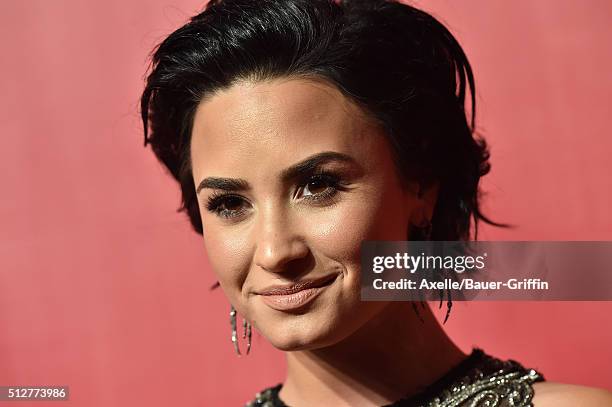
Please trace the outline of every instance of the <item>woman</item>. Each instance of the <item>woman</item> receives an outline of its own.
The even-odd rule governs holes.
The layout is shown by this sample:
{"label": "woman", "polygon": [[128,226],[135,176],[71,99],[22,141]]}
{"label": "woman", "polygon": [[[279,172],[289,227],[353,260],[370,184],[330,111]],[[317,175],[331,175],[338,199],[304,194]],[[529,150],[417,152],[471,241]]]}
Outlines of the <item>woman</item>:
{"label": "woman", "polygon": [[[272,0],[230,0],[210,2],[205,10],[164,40],[156,50],[141,103],[146,142],[182,187],[182,206],[195,230],[202,235],[211,265],[231,305],[231,339],[238,353],[250,351],[251,326],[287,355],[286,381],[262,391],[248,404],[254,406],[303,406],[458,405],[488,401],[490,405],[603,405],[610,402],[609,393],[545,382],[543,376],[512,361],[503,362],[477,349],[466,356],[451,342],[428,308],[405,302],[366,302],[360,300],[360,245],[363,240],[475,240],[479,220],[497,225],[479,211],[478,182],[489,170],[487,144],[473,135],[475,115],[474,82],[469,62],[453,36],[432,16],[407,5],[388,1]],[[239,346],[238,313],[244,318],[245,345]],[[467,113],[464,105],[468,89],[472,100]]]}

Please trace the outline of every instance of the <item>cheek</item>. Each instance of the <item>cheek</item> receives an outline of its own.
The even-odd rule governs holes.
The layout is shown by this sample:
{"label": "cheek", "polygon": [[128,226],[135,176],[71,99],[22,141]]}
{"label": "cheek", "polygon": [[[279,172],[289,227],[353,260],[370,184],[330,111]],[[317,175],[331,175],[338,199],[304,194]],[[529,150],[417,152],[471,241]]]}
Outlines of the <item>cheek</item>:
{"label": "cheek", "polygon": [[363,240],[405,240],[408,221],[407,209],[403,205],[402,198],[393,190],[387,190],[380,188],[367,193],[360,194],[340,202],[336,206],[312,219],[310,230],[310,234],[313,238],[310,244],[327,257],[345,263],[360,264],[360,248]]}
{"label": "cheek", "polygon": [[244,279],[245,261],[247,265],[245,269],[248,269],[248,249],[246,235],[247,234],[225,228],[218,228],[210,227],[204,230],[204,245],[208,260],[223,289],[228,296],[233,297],[233,293],[240,290],[241,283]]}

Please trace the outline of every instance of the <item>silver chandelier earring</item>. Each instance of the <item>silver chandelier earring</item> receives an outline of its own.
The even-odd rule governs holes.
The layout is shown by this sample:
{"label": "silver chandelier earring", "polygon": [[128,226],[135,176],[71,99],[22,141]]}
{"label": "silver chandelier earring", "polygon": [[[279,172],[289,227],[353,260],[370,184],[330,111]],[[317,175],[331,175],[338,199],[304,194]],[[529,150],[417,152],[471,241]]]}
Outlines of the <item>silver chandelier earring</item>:
{"label": "silver chandelier earring", "polygon": [[[230,310],[230,323],[232,331],[231,338],[233,345],[237,355],[241,355],[238,342],[237,324],[236,317],[237,313],[232,304]],[[251,335],[252,333],[251,328],[251,324],[247,320],[243,318],[243,333],[242,338],[247,340],[247,347],[246,354],[248,355],[250,351],[251,347]]]}
{"label": "silver chandelier earring", "polygon": [[[419,230],[421,236],[419,237],[424,241],[430,241],[432,236],[432,229],[433,227],[431,219],[426,218],[420,225],[416,226]],[[411,304],[414,311],[421,322],[423,323],[425,322],[417,306],[417,301],[412,301]],[[422,298],[418,301],[422,309],[425,309],[425,302]]]}

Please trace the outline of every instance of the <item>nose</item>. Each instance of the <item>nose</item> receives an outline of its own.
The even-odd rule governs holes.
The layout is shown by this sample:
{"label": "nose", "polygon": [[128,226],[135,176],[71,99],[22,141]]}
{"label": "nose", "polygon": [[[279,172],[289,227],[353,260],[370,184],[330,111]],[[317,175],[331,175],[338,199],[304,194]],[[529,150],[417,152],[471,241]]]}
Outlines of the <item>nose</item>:
{"label": "nose", "polygon": [[306,259],[309,253],[309,249],[297,223],[291,221],[284,211],[280,211],[269,207],[266,213],[259,213],[259,217],[254,233],[255,244],[254,263],[258,266],[270,272],[279,273],[289,270],[288,264],[295,260],[302,259]]}

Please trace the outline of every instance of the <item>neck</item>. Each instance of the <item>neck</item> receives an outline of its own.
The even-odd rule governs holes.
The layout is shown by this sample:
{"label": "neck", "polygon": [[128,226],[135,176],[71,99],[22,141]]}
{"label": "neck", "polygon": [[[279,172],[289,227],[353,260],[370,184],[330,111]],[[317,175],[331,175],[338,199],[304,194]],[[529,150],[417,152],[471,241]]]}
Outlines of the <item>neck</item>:
{"label": "neck", "polygon": [[288,405],[379,405],[389,404],[401,398],[416,394],[441,377],[466,357],[447,336],[429,308],[418,306],[423,321],[415,314],[410,303],[402,302],[391,302],[380,314],[340,343],[322,349],[287,352],[287,376],[279,396]]}

